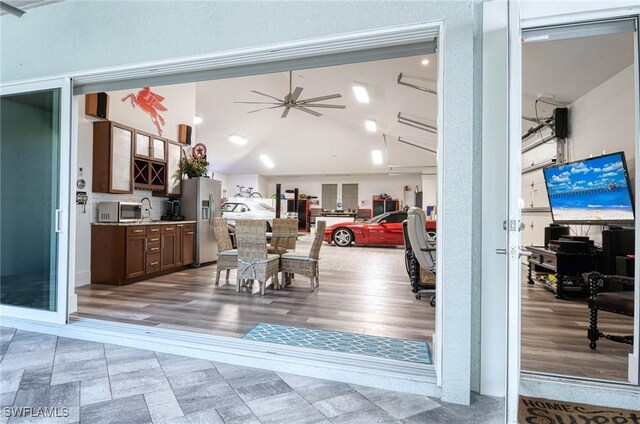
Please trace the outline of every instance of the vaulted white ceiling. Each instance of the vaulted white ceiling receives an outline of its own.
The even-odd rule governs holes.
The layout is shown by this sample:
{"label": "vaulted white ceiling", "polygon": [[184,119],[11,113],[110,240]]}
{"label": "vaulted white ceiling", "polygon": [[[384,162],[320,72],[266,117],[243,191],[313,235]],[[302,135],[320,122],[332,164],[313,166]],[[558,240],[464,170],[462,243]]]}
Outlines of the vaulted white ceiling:
{"label": "vaulted white ceiling", "polygon": [[[545,42],[540,42],[524,44],[522,55],[523,69],[522,73],[523,85],[523,115],[535,116],[534,104],[537,96],[542,93],[555,95],[555,100],[568,105],[618,73],[633,63],[634,33],[622,33],[612,35],[587,37]],[[538,113],[540,118],[550,116],[554,106],[538,103]]]}
{"label": "vaulted white ceiling", "polygon": [[[435,90],[436,86],[437,64],[435,55],[422,56],[295,71],[293,73],[293,87],[303,87],[299,100],[337,93],[343,97],[319,103],[344,104],[346,109],[314,109],[323,115],[318,117],[296,110],[291,110],[287,118],[281,118],[282,108],[247,113],[262,106],[233,103],[237,101],[271,101],[250,91],[256,90],[282,99],[289,91],[289,76],[287,72],[196,83],[196,112],[204,120],[196,129],[197,141],[206,143],[214,171],[233,174],[290,175],[312,174],[389,173],[387,164],[398,166],[435,166],[435,154],[397,142],[398,137],[436,149],[436,135],[396,122],[399,112],[416,120],[436,126],[437,112],[437,99],[435,95],[397,84],[398,73],[403,73],[405,81]],[[370,104],[358,103],[351,87],[357,84],[366,87],[370,97]],[[371,153],[372,149],[382,149],[385,162],[381,165],[372,164]],[[230,143],[227,138],[233,133],[249,139],[244,147]],[[364,126],[365,119],[375,120],[379,130],[375,133],[368,132]],[[260,154],[268,154],[275,164],[274,168],[266,168],[259,158]],[[425,66],[420,62],[426,58],[430,63]],[[386,150],[383,133],[387,135]]]}

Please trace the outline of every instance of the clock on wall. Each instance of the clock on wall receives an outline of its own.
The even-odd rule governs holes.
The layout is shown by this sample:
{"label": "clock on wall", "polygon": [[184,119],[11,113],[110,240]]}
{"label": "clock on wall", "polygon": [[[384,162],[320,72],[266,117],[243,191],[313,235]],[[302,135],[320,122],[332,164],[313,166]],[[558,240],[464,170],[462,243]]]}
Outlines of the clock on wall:
{"label": "clock on wall", "polygon": [[205,145],[201,143],[197,143],[192,149],[192,156],[197,159],[201,159],[205,157],[207,153],[207,149]]}

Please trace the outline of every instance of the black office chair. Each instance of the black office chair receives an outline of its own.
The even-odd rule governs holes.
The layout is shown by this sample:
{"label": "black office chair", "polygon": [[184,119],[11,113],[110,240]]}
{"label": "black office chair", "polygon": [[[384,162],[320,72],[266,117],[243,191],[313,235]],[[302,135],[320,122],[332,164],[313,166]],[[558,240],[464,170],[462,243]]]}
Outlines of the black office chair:
{"label": "black office chair", "polygon": [[426,216],[422,208],[409,208],[407,220],[403,222],[403,230],[405,250],[405,265],[411,282],[412,290],[416,295],[416,299],[421,299],[422,295],[432,294],[430,301],[431,306],[435,306],[435,282],[431,283],[422,283],[420,269],[423,268],[435,276],[436,270],[435,251],[435,247],[430,241],[434,236],[427,234],[426,227]]}

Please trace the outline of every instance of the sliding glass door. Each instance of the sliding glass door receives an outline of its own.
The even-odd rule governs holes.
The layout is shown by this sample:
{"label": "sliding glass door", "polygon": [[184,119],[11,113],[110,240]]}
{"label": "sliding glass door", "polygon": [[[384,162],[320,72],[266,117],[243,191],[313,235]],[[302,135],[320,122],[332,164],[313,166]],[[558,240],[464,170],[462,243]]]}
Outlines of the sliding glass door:
{"label": "sliding glass door", "polygon": [[59,79],[45,82],[4,86],[0,89],[0,306],[2,316],[61,323],[65,323],[67,314],[69,201],[70,103],[70,80]]}

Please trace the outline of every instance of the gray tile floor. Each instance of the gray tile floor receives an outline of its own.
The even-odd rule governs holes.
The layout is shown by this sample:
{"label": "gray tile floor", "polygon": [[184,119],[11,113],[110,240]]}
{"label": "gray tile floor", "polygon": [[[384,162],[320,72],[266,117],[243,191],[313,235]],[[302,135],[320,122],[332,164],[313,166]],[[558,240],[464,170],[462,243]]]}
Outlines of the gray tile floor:
{"label": "gray tile floor", "polygon": [[[83,341],[0,327],[0,423],[129,423],[202,423],[206,424],[283,423],[289,424],[306,423],[402,423],[406,424],[441,423],[502,423],[502,400],[481,396],[475,397],[471,406],[465,407],[446,403],[426,397],[221,363],[119,346]],[[43,406],[59,414],[58,419],[32,416]],[[31,417],[9,416],[10,412],[32,407]]]}

